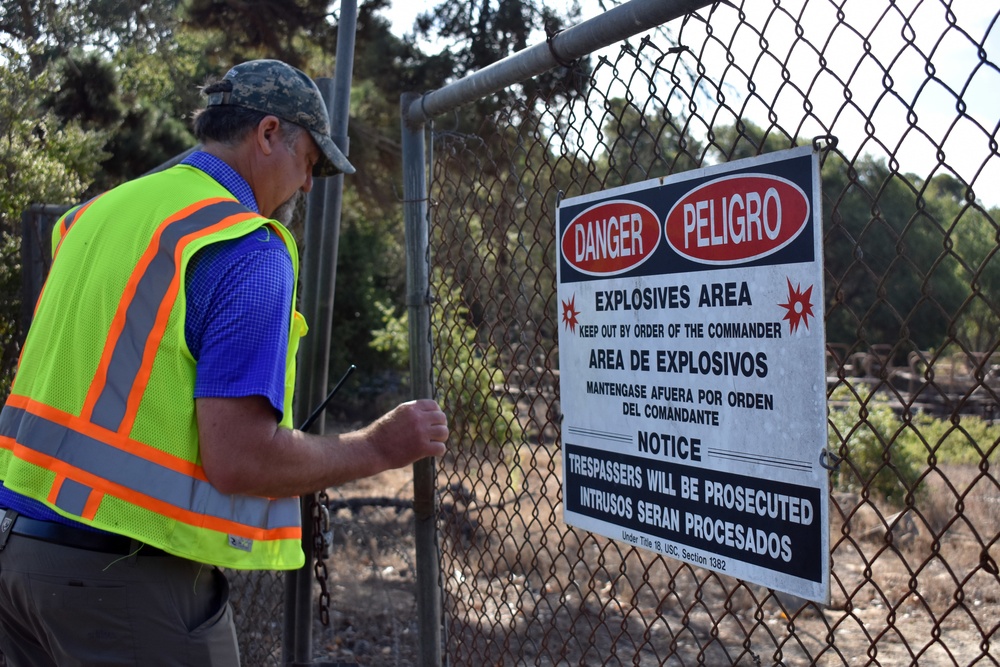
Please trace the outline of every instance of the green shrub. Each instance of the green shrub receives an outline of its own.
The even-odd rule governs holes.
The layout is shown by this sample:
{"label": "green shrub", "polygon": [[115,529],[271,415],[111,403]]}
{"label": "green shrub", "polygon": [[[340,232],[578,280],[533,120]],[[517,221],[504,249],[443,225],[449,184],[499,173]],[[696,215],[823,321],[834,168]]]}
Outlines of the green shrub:
{"label": "green shrub", "polygon": [[[455,445],[462,447],[500,443],[503,448],[518,441],[523,433],[514,413],[514,405],[498,397],[498,389],[504,386],[505,378],[498,365],[496,352],[477,341],[475,328],[469,323],[468,310],[461,298],[461,291],[444,280],[445,286],[437,289],[447,292],[432,309],[432,336],[435,345],[433,379],[439,393],[437,399],[449,417],[449,426]],[[406,313],[398,317],[383,304],[378,304],[382,314],[383,328],[373,332],[372,346],[400,361],[408,359],[408,318]]]}
{"label": "green shrub", "polygon": [[922,439],[915,435],[910,438],[910,446],[919,447],[930,462],[937,465],[944,464],[981,466],[985,458],[994,467],[1000,462],[1000,425],[993,424],[977,416],[963,415],[954,423],[949,420],[937,419],[921,413],[915,420],[919,434]]}
{"label": "green shrub", "polygon": [[913,491],[917,480],[927,466],[954,465],[995,466],[1000,462],[1000,426],[973,415],[960,415],[954,420],[946,420],[919,413],[905,420],[890,407],[889,403],[874,396],[863,399],[842,386],[830,397],[832,401],[849,407],[831,407],[828,425],[830,450],[846,459],[841,462],[833,476],[834,488],[844,491],[876,493],[891,503],[901,505],[908,491]]}
{"label": "green shrub", "polygon": [[852,401],[849,408],[835,408],[830,410],[828,426],[830,449],[842,458],[833,476],[834,487],[839,490],[878,495],[891,505],[902,506],[906,495],[912,492],[923,468],[925,459],[912,444],[906,442],[914,435],[886,403],[871,401],[862,405],[849,391],[847,395]]}

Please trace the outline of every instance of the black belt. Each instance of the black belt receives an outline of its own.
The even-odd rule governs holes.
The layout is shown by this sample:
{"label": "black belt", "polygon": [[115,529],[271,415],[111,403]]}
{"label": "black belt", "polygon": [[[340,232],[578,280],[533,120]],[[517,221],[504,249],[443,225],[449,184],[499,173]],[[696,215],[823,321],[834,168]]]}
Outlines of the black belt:
{"label": "black belt", "polygon": [[75,548],[121,555],[130,555],[137,552],[141,556],[165,556],[169,554],[152,546],[140,543],[122,535],[87,530],[56,522],[32,519],[18,514],[10,530],[12,534]]}

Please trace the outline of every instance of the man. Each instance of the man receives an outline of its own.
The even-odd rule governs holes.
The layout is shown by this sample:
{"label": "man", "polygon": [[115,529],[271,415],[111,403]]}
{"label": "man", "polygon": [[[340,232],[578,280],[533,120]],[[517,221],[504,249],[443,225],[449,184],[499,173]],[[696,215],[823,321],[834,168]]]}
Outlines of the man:
{"label": "man", "polygon": [[292,235],[271,217],[299,192],[309,192],[316,177],[355,170],[331,141],[326,107],[315,84],[303,73],[279,61],[263,60],[236,65],[221,81],[206,88],[208,106],[195,118],[195,132],[204,147],[179,165],[117,187],[65,215],[54,232],[54,261],[25,344],[12,392],[0,416],[0,507],[7,508],[0,523],[0,647],[9,665],[239,665],[226,581],[217,568],[290,569],[303,566],[297,496],[444,453],[448,432],[445,414],[433,400],[403,403],[364,429],[343,435],[312,436],[291,427],[294,356],[306,324],[294,309],[298,262]]}

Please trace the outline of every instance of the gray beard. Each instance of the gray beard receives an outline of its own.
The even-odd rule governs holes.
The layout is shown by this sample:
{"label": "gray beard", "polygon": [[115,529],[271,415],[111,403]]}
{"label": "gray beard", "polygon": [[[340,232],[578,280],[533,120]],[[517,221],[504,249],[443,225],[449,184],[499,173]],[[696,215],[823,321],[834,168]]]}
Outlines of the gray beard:
{"label": "gray beard", "polygon": [[298,190],[288,199],[277,207],[272,214],[272,219],[276,220],[288,228],[292,227],[294,223],[298,220],[299,205],[304,199],[304,195],[302,191]]}

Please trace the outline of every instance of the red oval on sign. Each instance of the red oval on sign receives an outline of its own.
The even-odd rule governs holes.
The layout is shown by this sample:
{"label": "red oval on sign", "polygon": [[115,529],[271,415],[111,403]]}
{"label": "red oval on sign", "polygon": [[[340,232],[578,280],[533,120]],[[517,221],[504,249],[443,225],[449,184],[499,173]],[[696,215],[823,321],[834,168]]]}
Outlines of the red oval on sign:
{"label": "red oval on sign", "polygon": [[689,192],[672,207],[665,221],[665,236],[670,247],[683,256],[697,262],[707,264],[735,264],[765,257],[783,248],[799,236],[808,221],[810,206],[805,193],[795,184],[779,177],[763,174],[741,174],[713,180]]}
{"label": "red oval on sign", "polygon": [[632,201],[617,200],[599,204],[580,213],[564,230],[561,242],[563,256],[569,264],[583,273],[603,276],[619,274],[640,265],[654,253],[661,239],[659,218],[650,208]]}

